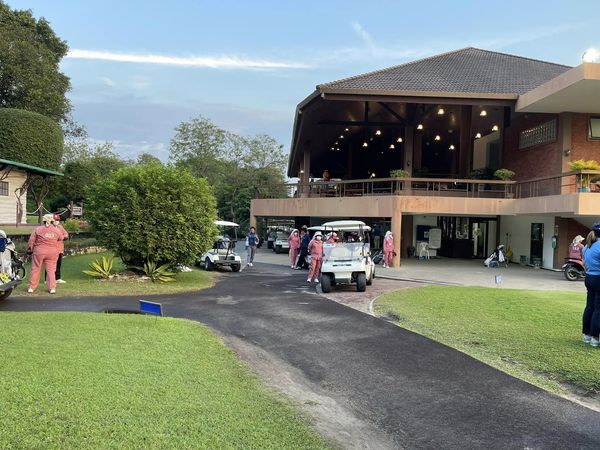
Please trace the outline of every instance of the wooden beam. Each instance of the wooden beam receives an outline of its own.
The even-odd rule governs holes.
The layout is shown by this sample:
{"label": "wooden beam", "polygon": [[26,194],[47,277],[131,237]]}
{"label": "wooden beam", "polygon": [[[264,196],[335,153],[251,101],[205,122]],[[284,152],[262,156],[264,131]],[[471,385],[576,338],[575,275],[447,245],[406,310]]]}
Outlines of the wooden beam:
{"label": "wooden beam", "polygon": [[397,113],[390,107],[385,103],[383,102],[378,102],[381,106],[393,115],[394,117],[398,119],[401,124],[403,124],[405,123],[405,119]]}
{"label": "wooden beam", "polygon": [[391,103],[424,104],[432,104],[437,105],[441,104],[448,105],[473,105],[477,106],[481,105],[494,106],[513,106],[517,101],[513,99],[473,98],[465,97],[461,98],[447,97],[418,97],[402,96],[380,95],[341,94],[325,94],[321,97],[326,100],[353,101],[373,101]]}
{"label": "wooden beam", "polygon": [[395,122],[376,122],[354,121],[341,121],[326,120],[317,122],[320,125],[332,125],[354,127],[364,127],[368,126],[389,127],[398,127],[403,126],[403,123]]}

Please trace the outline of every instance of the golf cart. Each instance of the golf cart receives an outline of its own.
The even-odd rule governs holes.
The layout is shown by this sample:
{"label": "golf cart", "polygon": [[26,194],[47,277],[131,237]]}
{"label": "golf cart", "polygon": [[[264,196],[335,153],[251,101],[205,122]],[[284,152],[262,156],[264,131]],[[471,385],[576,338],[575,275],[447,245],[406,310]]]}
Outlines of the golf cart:
{"label": "golf cart", "polygon": [[375,266],[371,258],[368,232],[372,229],[362,221],[350,220],[326,222],[319,227],[311,227],[311,229],[317,229],[325,235],[335,231],[341,239],[333,244],[323,244],[323,260],[321,270],[321,288],[324,293],[330,292],[332,287],[338,284],[349,284],[356,283],[357,292],[364,292],[367,285],[371,285],[375,276]]}
{"label": "golf cart", "polygon": [[[222,233],[215,242],[214,246],[200,257],[198,261],[199,265],[203,265],[206,271],[210,271],[217,268],[230,267],[233,272],[239,272],[241,268],[241,257],[235,251],[235,247],[237,239],[237,229],[239,225],[233,222],[218,220],[213,222],[221,229]],[[228,236],[224,232],[227,227],[233,229],[234,238],[233,240]]]}
{"label": "golf cart", "polygon": [[282,251],[289,252],[289,247],[288,238],[291,232],[281,231],[277,231],[276,234],[273,249],[276,254],[280,254]]}
{"label": "golf cart", "polygon": [[15,248],[15,244],[9,239],[4,231],[0,229],[0,300],[5,300],[22,281],[25,276],[25,270],[23,266],[23,262],[19,259]]}

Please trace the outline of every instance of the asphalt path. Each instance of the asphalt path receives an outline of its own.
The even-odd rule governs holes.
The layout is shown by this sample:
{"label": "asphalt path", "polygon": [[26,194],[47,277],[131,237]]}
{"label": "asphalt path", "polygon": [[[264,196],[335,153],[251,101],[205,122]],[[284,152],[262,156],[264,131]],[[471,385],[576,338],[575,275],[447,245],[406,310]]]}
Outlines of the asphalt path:
{"label": "asphalt path", "polygon": [[[291,366],[329,395],[343,400],[356,415],[387,435],[400,448],[518,448],[523,449],[572,448],[600,448],[600,414],[516,379],[455,350],[376,318],[326,299],[306,283],[306,273],[268,264],[256,264],[241,273],[224,273],[215,287],[198,293],[160,297],[166,315],[194,320],[206,324],[222,335],[243,340]],[[137,309],[138,298],[69,298],[11,297],[0,304],[0,311],[99,311],[105,309]]]}

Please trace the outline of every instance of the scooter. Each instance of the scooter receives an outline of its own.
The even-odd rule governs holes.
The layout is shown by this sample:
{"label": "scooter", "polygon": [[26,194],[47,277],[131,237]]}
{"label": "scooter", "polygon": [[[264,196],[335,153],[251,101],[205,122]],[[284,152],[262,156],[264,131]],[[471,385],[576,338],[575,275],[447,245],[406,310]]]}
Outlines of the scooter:
{"label": "scooter", "polygon": [[25,276],[25,270],[23,262],[20,260],[16,251],[14,243],[8,238],[3,230],[0,230],[0,300],[5,300],[20,283],[21,283]]}
{"label": "scooter", "polygon": [[583,261],[581,259],[573,258],[565,258],[565,262],[562,267],[563,272],[565,277],[568,281],[576,281],[581,278],[585,278],[585,269],[583,265]]}

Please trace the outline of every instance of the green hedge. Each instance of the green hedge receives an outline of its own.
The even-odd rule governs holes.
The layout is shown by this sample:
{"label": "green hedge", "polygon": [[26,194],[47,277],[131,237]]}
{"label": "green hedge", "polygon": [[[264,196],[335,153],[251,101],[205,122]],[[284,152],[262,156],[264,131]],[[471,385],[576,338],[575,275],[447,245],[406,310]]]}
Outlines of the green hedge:
{"label": "green hedge", "polygon": [[61,163],[63,152],[63,135],[61,129],[57,123],[51,119],[40,114],[24,110],[11,108],[0,108],[0,154],[2,158],[57,171]]}

